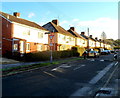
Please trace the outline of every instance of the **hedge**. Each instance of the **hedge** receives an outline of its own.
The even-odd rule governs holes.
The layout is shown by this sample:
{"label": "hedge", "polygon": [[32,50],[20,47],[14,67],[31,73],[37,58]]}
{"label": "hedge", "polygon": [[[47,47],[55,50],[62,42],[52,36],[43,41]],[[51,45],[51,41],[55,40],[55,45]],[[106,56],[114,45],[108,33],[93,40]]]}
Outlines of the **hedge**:
{"label": "hedge", "polygon": [[[29,53],[24,54],[24,57],[23,57],[25,61],[42,61],[49,60],[51,55],[51,51],[45,51],[41,52]],[[52,51],[53,60],[54,59],[66,58],[71,57],[78,57],[79,55],[79,53],[74,49],[70,49],[72,50],[57,51]]]}

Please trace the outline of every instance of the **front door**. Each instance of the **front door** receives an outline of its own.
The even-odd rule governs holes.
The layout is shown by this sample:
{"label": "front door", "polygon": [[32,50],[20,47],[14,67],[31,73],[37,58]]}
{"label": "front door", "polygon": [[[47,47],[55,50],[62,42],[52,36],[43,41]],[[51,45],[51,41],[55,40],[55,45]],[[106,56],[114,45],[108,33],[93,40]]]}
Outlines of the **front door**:
{"label": "front door", "polygon": [[24,41],[20,41],[20,53],[24,53],[25,45],[24,46]]}

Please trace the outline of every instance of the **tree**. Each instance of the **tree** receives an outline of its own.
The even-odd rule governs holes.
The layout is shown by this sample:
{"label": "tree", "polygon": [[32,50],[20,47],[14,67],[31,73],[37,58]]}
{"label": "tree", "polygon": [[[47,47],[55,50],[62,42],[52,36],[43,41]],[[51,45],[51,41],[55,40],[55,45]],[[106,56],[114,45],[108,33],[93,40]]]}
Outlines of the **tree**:
{"label": "tree", "polygon": [[106,40],[107,37],[105,32],[102,32],[101,37],[102,40]]}
{"label": "tree", "polygon": [[120,47],[120,39],[116,39],[118,40],[115,40],[116,45]]}

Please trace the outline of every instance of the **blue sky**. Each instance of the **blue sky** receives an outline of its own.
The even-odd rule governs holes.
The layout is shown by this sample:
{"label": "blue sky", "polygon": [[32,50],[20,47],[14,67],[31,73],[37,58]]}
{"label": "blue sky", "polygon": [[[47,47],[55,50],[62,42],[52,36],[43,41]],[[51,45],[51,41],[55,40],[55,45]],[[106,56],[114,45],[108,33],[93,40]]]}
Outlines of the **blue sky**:
{"label": "blue sky", "polygon": [[[14,12],[20,12],[21,14],[21,16],[20,17],[28,20],[33,21],[41,25],[53,20],[54,19],[58,19],[61,26],[67,30],[70,26],[74,26],[75,27],[77,32],[79,33],[82,31],[86,31],[88,26],[90,30],[90,34],[92,34],[95,38],[96,36],[100,38],[100,34],[104,31],[107,35],[107,38],[112,38],[117,39],[118,35],[117,18],[118,20],[118,3],[116,2],[3,2],[2,5],[2,11],[8,13],[8,14],[12,14]],[[113,36],[109,36],[112,34],[114,34]]]}

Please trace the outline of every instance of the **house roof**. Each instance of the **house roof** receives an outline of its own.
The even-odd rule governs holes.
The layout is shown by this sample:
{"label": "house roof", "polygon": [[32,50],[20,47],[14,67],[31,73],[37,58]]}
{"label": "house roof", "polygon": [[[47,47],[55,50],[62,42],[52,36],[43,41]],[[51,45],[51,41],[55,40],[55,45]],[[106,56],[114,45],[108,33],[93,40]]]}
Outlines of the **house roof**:
{"label": "house roof", "polygon": [[[73,37],[75,37],[75,36],[71,34],[71,33],[67,31],[63,28],[61,26],[54,24],[56,23],[50,22],[42,26],[43,27],[48,30],[55,33],[59,33]],[[54,31],[53,32],[53,30],[54,30]]]}
{"label": "house roof", "polygon": [[19,23],[22,24],[36,28],[44,30],[47,30],[36,23],[31,21],[30,21],[20,18],[18,18],[12,15],[2,12],[0,12],[0,14],[6,18],[7,19],[13,22]]}
{"label": "house roof", "polygon": [[50,22],[52,25],[56,30],[58,32],[62,34],[67,35],[74,37],[76,36],[73,35],[69,32],[65,30],[65,29],[58,25],[58,26],[52,22]]}
{"label": "house roof", "polygon": [[91,40],[96,41],[96,39],[89,37]]}
{"label": "house roof", "polygon": [[88,40],[88,36],[80,34],[81,36]]}
{"label": "house roof", "polygon": [[68,32],[69,32],[76,37],[78,37],[84,39],[85,39],[85,38],[76,32],[71,29],[69,29]]}

